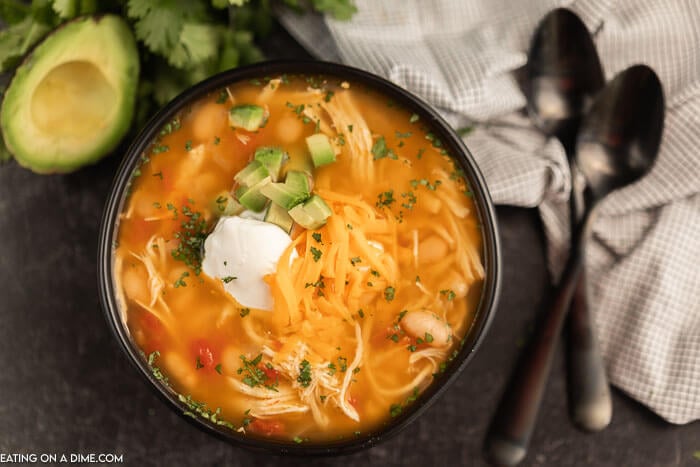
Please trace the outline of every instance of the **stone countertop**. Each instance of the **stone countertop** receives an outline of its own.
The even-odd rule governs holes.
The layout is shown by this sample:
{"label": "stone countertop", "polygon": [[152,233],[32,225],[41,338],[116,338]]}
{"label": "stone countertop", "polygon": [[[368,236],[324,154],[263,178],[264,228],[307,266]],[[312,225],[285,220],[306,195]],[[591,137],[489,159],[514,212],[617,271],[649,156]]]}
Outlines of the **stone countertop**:
{"label": "stone countertop", "polygon": [[[120,157],[114,155],[93,166],[69,175],[38,176],[11,163],[0,168],[0,454],[27,453],[114,453],[122,456],[126,465],[332,465],[485,465],[481,450],[486,428],[523,340],[548,289],[541,228],[535,211],[504,207],[498,209],[503,249],[503,284],[500,305],[488,335],[478,353],[460,377],[423,416],[397,436],[367,451],[340,458],[290,459],[251,453],[223,443],[185,422],[157,398],[120,351],[106,323],[98,299],[96,283],[97,239],[99,219]],[[559,351],[525,465],[570,466],[652,466],[699,465],[692,454],[700,449],[700,423],[671,426],[620,392],[614,391],[614,416],[609,428],[598,434],[584,434],[573,427],[567,415],[564,361]],[[304,52],[279,30],[264,45],[270,57],[304,57]]]}

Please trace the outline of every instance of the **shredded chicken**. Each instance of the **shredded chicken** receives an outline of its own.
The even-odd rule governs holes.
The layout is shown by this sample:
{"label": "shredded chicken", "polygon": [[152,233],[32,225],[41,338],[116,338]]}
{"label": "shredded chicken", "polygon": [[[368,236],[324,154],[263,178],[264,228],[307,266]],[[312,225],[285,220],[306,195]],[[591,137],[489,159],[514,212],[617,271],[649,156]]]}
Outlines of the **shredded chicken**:
{"label": "shredded chicken", "polygon": [[[373,157],[371,152],[373,144],[372,135],[366,122],[354,102],[350,93],[344,92],[338,92],[327,102],[321,102],[321,106],[329,116],[337,133],[343,133],[346,145],[353,159],[353,171],[352,176],[363,183],[373,183],[374,177]],[[348,130],[352,126],[352,131]]]}

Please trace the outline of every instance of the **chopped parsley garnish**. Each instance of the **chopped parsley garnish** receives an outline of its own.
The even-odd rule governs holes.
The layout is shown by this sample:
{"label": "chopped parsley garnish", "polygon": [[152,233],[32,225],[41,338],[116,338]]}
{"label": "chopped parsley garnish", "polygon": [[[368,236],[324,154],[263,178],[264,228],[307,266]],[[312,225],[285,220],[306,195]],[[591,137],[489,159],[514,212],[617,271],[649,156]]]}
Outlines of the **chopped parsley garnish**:
{"label": "chopped parsley garnish", "polygon": [[154,351],[148,355],[147,362],[150,369],[153,375],[157,380],[162,382],[166,385],[168,385],[168,379],[162,372],[159,367],[155,365],[156,359],[160,357],[160,351]]}
{"label": "chopped parsley garnish", "polygon": [[361,258],[359,257],[354,257],[349,260],[354,267],[356,264],[361,262]]}
{"label": "chopped parsley garnish", "polygon": [[322,237],[320,232],[316,232],[312,234],[312,237],[316,242],[321,243],[322,243]]}
{"label": "chopped parsley garnish", "polygon": [[418,152],[416,158],[420,160],[425,152],[425,149],[421,148]]}
{"label": "chopped parsley garnish", "polygon": [[353,230],[353,226],[352,225],[348,223],[349,224],[346,224],[347,229],[349,230]]}
{"label": "chopped parsley garnish", "polygon": [[159,172],[152,174],[153,175],[151,176],[158,177],[162,180],[163,180],[163,176],[162,171],[159,171]]}
{"label": "chopped parsley garnish", "polygon": [[220,141],[220,138],[217,136],[215,136],[214,141],[214,145],[219,145]]}
{"label": "chopped parsley garnish", "polygon": [[373,159],[376,160],[384,158],[387,156],[388,149],[386,146],[386,142],[383,136],[377,139],[373,145],[371,151],[373,155]]}
{"label": "chopped parsley garnish", "polygon": [[189,152],[192,148],[192,142],[191,140],[187,140],[185,143],[185,150]]}
{"label": "chopped parsley garnish", "polygon": [[359,366],[355,368],[352,373],[355,374],[359,373],[361,370],[361,369]]}
{"label": "chopped parsley garnish", "polygon": [[346,143],[344,135],[341,132],[337,137],[337,141],[340,146],[344,146]]}
{"label": "chopped parsley garnish", "polygon": [[474,129],[474,126],[467,126],[465,127],[464,127],[457,129],[457,132],[460,137],[464,137],[471,133]]}
{"label": "chopped parsley garnish", "polygon": [[185,271],[181,275],[174,283],[174,287],[177,288],[182,287],[186,287],[187,285],[184,279],[190,275],[189,272]]}
{"label": "chopped parsley garnish", "polygon": [[[186,205],[181,210],[182,214],[186,216],[187,220],[181,223],[182,230],[176,233],[175,237],[180,243],[171,253],[174,259],[183,262],[194,271],[197,276],[201,271],[201,264],[202,246],[207,235],[208,227],[206,222],[200,212],[194,212]],[[169,202],[168,209],[176,209]]]}
{"label": "chopped parsley garnish", "polygon": [[222,373],[222,364],[220,363],[215,366],[215,371],[221,375]]}
{"label": "chopped parsley garnish", "polygon": [[395,288],[391,286],[389,286],[385,288],[384,292],[384,296],[387,301],[391,301],[394,299],[395,295]]}
{"label": "chopped parsley garnish", "polygon": [[380,207],[384,206],[389,207],[395,200],[393,196],[393,190],[389,190],[389,191],[379,193],[378,197],[378,201],[377,201],[375,206]]}
{"label": "chopped parsley garnish", "polygon": [[328,375],[332,376],[335,374],[336,370],[336,365],[333,363],[329,363],[327,367],[328,369]]}
{"label": "chopped parsley garnish", "polygon": [[398,131],[395,131],[395,137],[399,139],[408,138],[412,136],[412,134],[410,131],[405,133],[402,133]]}
{"label": "chopped parsley garnish", "polygon": [[400,322],[404,317],[407,314],[408,310],[403,310],[399,313],[398,317],[397,322]]}
{"label": "chopped parsley garnish", "polygon": [[351,124],[347,126],[349,132],[352,133],[353,131],[353,125]]}
{"label": "chopped parsley garnish", "polygon": [[166,152],[169,150],[169,146],[160,144],[153,147],[152,152],[153,154],[157,154]]}
{"label": "chopped parsley garnish", "polygon": [[312,253],[313,259],[317,263],[320,259],[322,255],[322,251],[312,246],[310,249],[311,253]]}
{"label": "chopped parsley garnish", "polygon": [[[287,102],[286,105],[293,110],[293,112],[299,116],[304,112],[305,106],[304,104],[296,105],[292,104],[291,102]],[[307,123],[309,122],[304,122]]]}
{"label": "chopped parsley garnish", "polygon": [[370,272],[373,276],[378,277],[380,276],[380,273],[377,271],[373,269],[371,269]]}
{"label": "chopped parsley garnish", "polygon": [[199,356],[197,356],[196,359],[196,370],[198,370],[204,367]]}
{"label": "chopped parsley garnish", "polygon": [[258,367],[262,359],[262,353],[252,360],[248,360],[244,355],[240,355],[240,358],[243,363],[243,367],[237,370],[237,374],[245,374],[242,382],[251,387],[256,387],[261,385],[273,391],[277,392],[278,381],[270,382],[270,379],[265,371]]}
{"label": "chopped parsley garnish", "polygon": [[444,296],[448,301],[451,301],[455,299],[456,295],[454,291],[450,289],[442,289],[444,290],[440,290],[440,294]]}
{"label": "chopped parsley garnish", "polygon": [[241,308],[240,311],[240,317],[242,318],[247,316],[250,312],[250,308],[246,308],[248,307],[244,308]]}
{"label": "chopped parsley garnish", "polygon": [[301,444],[303,441],[303,439],[297,436],[296,435],[293,439],[294,442],[298,444]]}
{"label": "chopped parsley garnish", "polygon": [[410,124],[411,123],[415,123],[418,122],[420,118],[418,114],[414,113],[414,115],[413,113],[409,119]]}
{"label": "chopped parsley garnish", "polygon": [[299,382],[302,387],[308,387],[311,382],[311,365],[307,360],[303,360],[298,367],[300,372],[297,378],[297,382]]}
{"label": "chopped parsley garnish", "polygon": [[245,416],[242,421],[242,426],[245,427],[249,425],[252,421],[253,420],[249,417],[248,416],[250,412],[250,409],[249,409],[244,412],[244,414]]}
{"label": "chopped parsley garnish", "polygon": [[358,314],[360,318],[364,318],[364,313],[362,309],[359,309],[358,312]]}
{"label": "chopped parsley garnish", "polygon": [[413,192],[414,191],[410,191],[402,193],[401,192],[401,197],[405,199],[406,200],[405,202],[401,204],[401,206],[409,210],[413,208],[417,201],[417,198]]}
{"label": "chopped parsley garnish", "polygon": [[178,117],[169,122],[161,128],[160,136],[165,136],[171,133],[180,129],[181,127],[181,123]]}
{"label": "chopped parsley garnish", "polygon": [[337,359],[339,366],[341,372],[346,372],[347,368],[347,359],[344,357],[338,357]]}
{"label": "chopped parsley garnish", "polygon": [[330,102],[330,101],[334,95],[334,92],[332,91],[327,91],[327,92],[324,98],[325,102]]}
{"label": "chopped parsley garnish", "polygon": [[187,406],[188,410],[183,413],[186,415],[195,418],[195,413],[204,418],[217,425],[225,426],[231,429],[235,428],[233,424],[225,420],[219,418],[222,409],[218,408],[214,411],[208,409],[205,403],[199,402],[192,399],[191,395],[183,396],[182,394],[178,394],[178,399]]}
{"label": "chopped parsley garnish", "polygon": [[414,179],[410,181],[410,183],[413,188],[417,188],[419,186],[424,186],[430,190],[432,191],[436,190],[437,187],[442,184],[442,180],[436,180],[432,185],[427,179],[423,178],[424,179]]}
{"label": "chopped parsley garnish", "polygon": [[324,403],[327,398],[327,396],[325,395],[320,395],[319,398],[322,404],[323,403]]}
{"label": "chopped parsley garnish", "polygon": [[388,338],[392,340],[393,342],[398,343],[399,341],[399,335],[395,333],[391,335]]}
{"label": "chopped parsley garnish", "polygon": [[415,352],[416,350],[416,345],[411,344],[406,348],[411,352]]}
{"label": "chopped parsley garnish", "polygon": [[162,207],[160,203],[158,202],[154,202],[153,205],[153,207],[157,209],[161,209]]}
{"label": "chopped parsley garnish", "polygon": [[231,282],[232,281],[237,279],[237,277],[235,276],[227,276],[225,277],[221,278],[222,282],[226,283],[226,284]]}
{"label": "chopped parsley garnish", "polygon": [[419,393],[418,387],[414,387],[412,392],[405,400],[402,404],[392,404],[390,407],[390,413],[391,417],[395,417],[401,414],[404,408],[416,401],[418,397]]}
{"label": "chopped parsley garnish", "polygon": [[425,335],[425,342],[428,343],[432,343],[434,339],[432,335],[430,333],[426,332]]}

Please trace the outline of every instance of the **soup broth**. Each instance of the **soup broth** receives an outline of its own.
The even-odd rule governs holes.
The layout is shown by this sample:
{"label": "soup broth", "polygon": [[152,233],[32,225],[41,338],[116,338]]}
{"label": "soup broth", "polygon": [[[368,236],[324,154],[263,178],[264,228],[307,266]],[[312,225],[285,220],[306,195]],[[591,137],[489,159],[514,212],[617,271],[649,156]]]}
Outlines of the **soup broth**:
{"label": "soup broth", "polygon": [[[114,257],[116,287],[125,323],[158,378],[182,396],[192,416],[201,416],[247,435],[299,442],[324,442],[375,430],[410,405],[448,364],[470,327],[479,299],[484,273],[481,258],[482,245],[477,214],[462,174],[425,122],[371,89],[329,77],[285,76],[236,84],[201,99],[165,126],[135,172],[120,219]],[[265,291],[271,298],[271,311],[241,304],[225,287],[244,277],[213,277],[202,271],[203,243],[216,224],[230,215],[229,206],[244,195],[234,178],[249,166],[259,148],[280,148],[287,154],[276,181],[280,186],[291,171],[307,174],[311,196],[316,194],[331,211],[323,225],[305,229],[295,222],[274,270],[264,276]],[[258,128],[231,127],[230,109],[250,104],[265,111]],[[326,135],[336,160],[315,167],[306,138],[316,134]],[[243,243],[241,249],[253,262],[264,247],[250,252]]]}

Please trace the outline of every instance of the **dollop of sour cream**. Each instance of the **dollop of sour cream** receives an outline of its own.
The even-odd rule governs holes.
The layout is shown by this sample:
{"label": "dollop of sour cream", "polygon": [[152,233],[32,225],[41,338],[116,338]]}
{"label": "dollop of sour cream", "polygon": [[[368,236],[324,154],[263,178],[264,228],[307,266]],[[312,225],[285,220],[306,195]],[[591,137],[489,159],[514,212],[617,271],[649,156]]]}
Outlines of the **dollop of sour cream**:
{"label": "dollop of sour cream", "polygon": [[204,243],[204,258],[202,264],[202,271],[211,277],[222,279],[225,290],[235,298],[241,306],[270,311],[273,309],[273,299],[268,285],[264,280],[265,275],[275,272],[280,257],[291,242],[291,237],[276,225],[256,219],[235,216],[233,217],[222,217]]}

